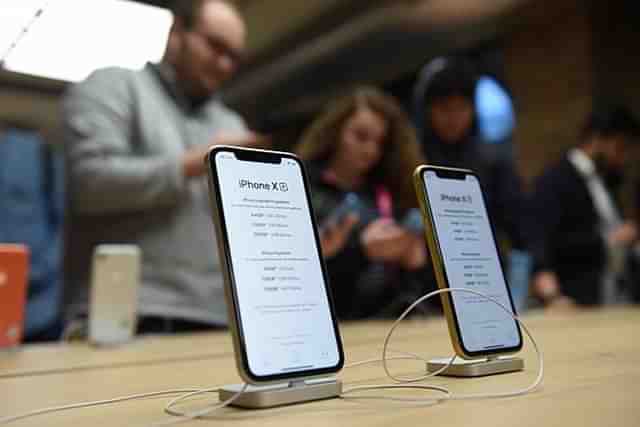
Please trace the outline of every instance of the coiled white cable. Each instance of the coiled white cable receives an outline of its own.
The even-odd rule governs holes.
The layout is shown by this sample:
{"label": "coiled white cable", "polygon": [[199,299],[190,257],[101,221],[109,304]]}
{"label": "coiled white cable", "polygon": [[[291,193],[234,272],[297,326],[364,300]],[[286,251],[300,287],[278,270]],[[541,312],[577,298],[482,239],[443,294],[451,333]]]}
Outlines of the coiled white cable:
{"label": "coiled white cable", "polygon": [[[408,307],[393,324],[387,334],[384,341],[381,359],[377,358],[356,362],[345,365],[345,369],[372,363],[381,362],[386,375],[397,383],[391,384],[380,384],[355,386],[344,390],[340,397],[346,399],[376,399],[421,404],[435,404],[445,400],[500,398],[523,395],[535,390],[542,382],[544,374],[544,366],[543,355],[536,342],[526,325],[509,309],[495,299],[478,291],[460,288],[448,288],[434,291],[422,296]],[[388,348],[391,337],[398,326],[414,308],[423,302],[439,294],[459,292],[474,294],[496,304],[517,322],[524,330],[531,342],[538,357],[539,372],[536,378],[531,385],[521,390],[483,394],[454,394],[448,389],[441,386],[415,383],[437,375],[447,369],[454,361],[457,356],[453,356],[445,366],[437,371],[415,378],[405,378],[394,375],[389,371],[388,360],[404,359],[427,360],[413,353],[395,351]],[[231,404],[249,387],[246,383],[237,393],[227,400],[195,412],[185,413],[172,409],[175,405],[187,399],[199,395],[218,391],[219,387],[200,389],[179,389],[140,394],[99,401],[79,403],[41,409],[18,415],[0,418],[0,425],[7,424],[30,417],[74,409],[86,408],[123,402],[138,399],[163,396],[182,393],[182,395],[168,403],[165,408],[166,413],[181,418],[174,420],[169,420],[154,424],[154,427],[167,426],[202,417]],[[382,389],[416,389],[434,391],[444,394],[440,397],[417,398],[405,397],[379,396],[348,396],[354,393]],[[404,355],[387,357],[388,352],[394,352]]]}
{"label": "coiled white cable", "polygon": [[[542,382],[544,375],[544,362],[542,353],[537,343],[527,327],[511,310],[495,299],[478,291],[461,288],[447,288],[431,292],[421,297],[409,306],[392,325],[385,338],[383,346],[382,363],[386,375],[397,383],[403,384],[419,382],[444,372],[454,361],[456,356],[452,357],[444,367],[434,372],[415,378],[405,378],[396,376],[390,372],[387,362],[387,357],[389,342],[395,330],[402,321],[414,308],[423,302],[439,294],[457,292],[473,294],[481,297],[497,305],[517,322],[523,329],[530,340],[538,357],[538,375],[532,383],[525,388],[513,391],[490,393],[462,394],[453,394],[447,389],[436,386],[429,386],[440,391],[446,392],[446,396],[439,398],[424,399],[425,402],[447,400],[480,399],[512,397],[529,393],[538,388]],[[388,385],[364,386],[354,387],[343,392],[343,396],[351,393],[376,389],[394,389],[399,384],[386,384]],[[399,400],[386,396],[382,396],[386,400]]]}
{"label": "coiled white cable", "polygon": [[[138,394],[110,399],[77,403],[52,407],[43,408],[12,416],[0,418],[0,425],[4,425],[25,419],[53,413],[76,409],[81,409],[126,402],[128,401],[146,398],[166,396],[181,394],[179,396],[168,403],[164,409],[167,414],[175,416],[182,417],[186,420],[201,417],[229,405],[241,395],[246,388],[246,386],[239,393],[235,394],[228,400],[202,410],[206,411],[201,414],[193,413],[184,413],[173,409],[177,404],[189,398],[206,393],[213,393],[219,390],[221,387],[205,388],[194,388],[178,389]],[[407,352],[397,352],[407,356],[392,356],[387,360],[406,359],[419,359],[426,362],[426,360]],[[355,362],[344,367],[353,367],[382,361],[381,357],[367,360]],[[173,422],[182,422],[183,420],[170,420]]]}
{"label": "coiled white cable", "polygon": [[179,418],[151,424],[150,427],[163,427],[173,425],[203,417],[210,414],[231,404],[243,394],[249,386],[245,383],[238,392],[233,395],[228,399],[200,410],[188,413],[183,413],[172,408],[183,400],[207,393],[217,392],[220,388],[218,387],[200,390],[191,392],[178,397],[169,402],[165,407],[164,411],[168,414]]}
{"label": "coiled white cable", "polygon": [[[207,393],[215,392],[219,391],[219,387],[194,391],[175,398],[166,405],[164,411],[168,414],[178,417],[182,417],[186,420],[202,417],[214,411],[230,404],[240,396],[246,390],[247,384],[236,394],[226,401],[204,409],[200,412],[195,412],[191,413],[183,412],[173,408],[177,405],[187,399],[192,398]],[[428,361],[413,353],[390,350],[388,351],[401,354],[401,356],[393,356],[388,358],[388,360],[419,360],[426,363]],[[373,358],[366,360],[360,361],[345,365],[345,369],[379,362],[383,362],[381,358]],[[434,387],[414,386],[398,385],[398,388],[416,388],[434,390]],[[435,388],[436,391],[447,392],[439,388]],[[169,425],[171,424],[156,424],[159,426]],[[404,399],[402,401],[408,401]]]}

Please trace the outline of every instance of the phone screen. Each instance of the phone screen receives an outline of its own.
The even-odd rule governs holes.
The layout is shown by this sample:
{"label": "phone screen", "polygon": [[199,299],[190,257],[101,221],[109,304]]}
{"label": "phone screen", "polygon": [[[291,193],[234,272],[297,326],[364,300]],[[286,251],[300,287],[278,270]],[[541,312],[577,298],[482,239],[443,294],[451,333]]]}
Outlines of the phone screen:
{"label": "phone screen", "polygon": [[[449,287],[468,289],[478,291],[495,299],[514,312],[513,306],[499,257],[496,242],[479,181],[475,175],[467,173],[445,175],[433,170],[427,170],[422,174],[431,215]],[[488,354],[494,352],[505,352],[520,347],[522,339],[518,323],[494,303],[473,293],[453,292],[450,298],[462,346],[466,353]]]}
{"label": "phone screen", "polygon": [[329,289],[325,276],[301,163],[293,156],[269,154],[263,159],[242,159],[232,151],[219,151],[214,154],[215,172],[226,232],[240,331],[244,348],[248,373],[257,379],[265,380],[301,374],[310,375],[324,371],[335,371],[344,363],[338,332],[330,302]]}

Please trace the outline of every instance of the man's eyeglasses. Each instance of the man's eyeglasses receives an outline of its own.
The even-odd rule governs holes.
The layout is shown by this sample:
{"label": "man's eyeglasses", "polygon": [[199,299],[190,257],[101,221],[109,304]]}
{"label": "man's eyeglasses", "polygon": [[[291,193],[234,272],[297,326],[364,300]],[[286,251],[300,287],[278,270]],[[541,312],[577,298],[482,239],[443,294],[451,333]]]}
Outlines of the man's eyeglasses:
{"label": "man's eyeglasses", "polygon": [[219,55],[226,56],[236,67],[242,64],[244,60],[244,52],[241,50],[230,46],[228,42],[219,36],[213,35],[207,35],[194,31],[192,32],[198,35],[208,46],[213,51]]}

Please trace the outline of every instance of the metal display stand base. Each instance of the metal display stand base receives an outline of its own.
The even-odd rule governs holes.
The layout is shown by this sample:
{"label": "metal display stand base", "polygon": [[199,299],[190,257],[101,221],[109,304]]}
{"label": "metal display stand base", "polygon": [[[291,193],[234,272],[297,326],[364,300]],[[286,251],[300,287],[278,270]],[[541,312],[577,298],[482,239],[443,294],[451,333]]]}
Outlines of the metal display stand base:
{"label": "metal display stand base", "polygon": [[[252,409],[266,408],[338,397],[342,392],[342,383],[334,378],[316,380],[296,381],[280,384],[264,386],[248,386],[246,390],[237,398],[231,404],[231,406]],[[219,397],[220,401],[225,401],[231,398],[235,395],[242,389],[243,385],[239,384],[229,385],[222,388],[219,393]]]}
{"label": "metal display stand base", "polygon": [[[478,377],[520,371],[524,369],[524,362],[522,358],[516,357],[497,357],[495,358],[472,360],[467,360],[456,358],[452,364],[443,372],[438,375],[444,376],[467,377]],[[435,372],[441,369],[448,364],[451,358],[439,358],[429,360],[427,367],[428,372]]]}

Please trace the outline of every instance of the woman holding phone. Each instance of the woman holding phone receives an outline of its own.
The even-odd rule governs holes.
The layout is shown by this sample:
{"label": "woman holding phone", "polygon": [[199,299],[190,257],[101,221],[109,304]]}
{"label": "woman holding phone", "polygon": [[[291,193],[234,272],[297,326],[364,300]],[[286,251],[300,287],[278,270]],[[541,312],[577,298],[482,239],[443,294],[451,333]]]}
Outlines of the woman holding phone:
{"label": "woman holding phone", "polygon": [[423,162],[415,132],[408,118],[395,99],[371,87],[360,87],[332,103],[307,129],[296,151],[299,156],[307,162],[312,192],[312,202],[321,230],[322,248],[328,267],[338,315],[344,319],[393,315],[415,296],[422,293],[432,283],[416,200],[412,185],[411,174],[415,167]]}

